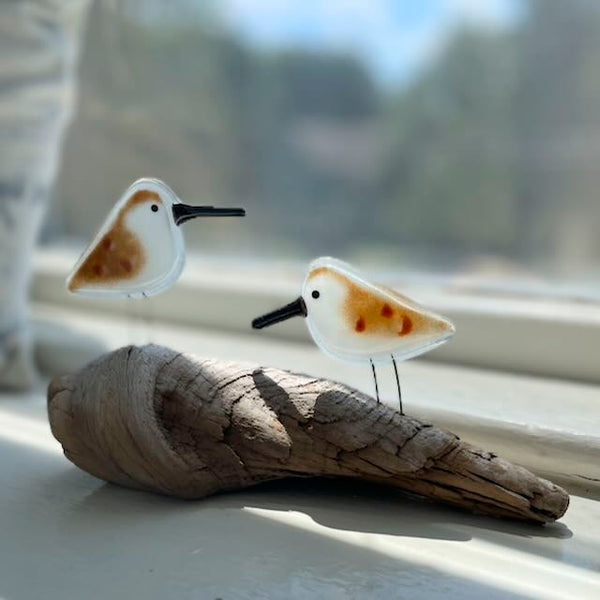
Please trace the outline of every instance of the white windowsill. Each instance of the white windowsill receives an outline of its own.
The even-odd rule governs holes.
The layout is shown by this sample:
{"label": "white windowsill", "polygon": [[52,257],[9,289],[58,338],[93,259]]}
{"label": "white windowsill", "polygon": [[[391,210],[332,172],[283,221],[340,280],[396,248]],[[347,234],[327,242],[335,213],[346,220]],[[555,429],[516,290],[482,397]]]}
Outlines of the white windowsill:
{"label": "white windowsill", "polygon": [[[414,282],[401,285],[402,292],[451,317],[457,327],[457,333],[450,342],[424,357],[425,359],[553,377],[600,383],[598,352],[600,345],[600,304],[578,300],[476,294],[469,290]],[[102,301],[74,296],[66,291],[64,282],[78,255],[73,249],[45,248],[36,256],[36,270],[33,286],[33,300],[65,307],[148,318],[153,320],[238,333],[249,333],[251,319],[298,296],[303,278],[303,265],[271,265],[225,260],[191,258],[180,279],[170,291],[147,300]],[[300,318],[259,333],[264,339],[310,342],[304,323]]]}
{"label": "white windowsill", "polygon": [[[559,523],[540,527],[470,515],[447,507],[409,500],[392,491],[338,482],[282,482],[195,502],[182,502],[108,485],[80,471],[65,459],[48,429],[43,390],[23,397],[0,396],[0,486],[0,530],[0,597],[101,598],[113,597],[178,598],[389,598],[477,600],[595,598],[600,596],[600,438],[600,385],[529,376],[414,359],[399,366],[406,411],[458,433],[461,437],[523,465],[567,487],[572,494],[570,507]],[[227,331],[161,320],[161,311],[170,305],[122,302],[123,315],[96,309],[86,301],[63,304],[36,303],[33,307],[39,363],[50,372],[73,370],[102,352],[130,343],[160,343],[200,355],[261,363],[337,379],[372,394],[370,369],[326,358],[313,346],[293,337],[264,336],[232,325]],[[394,374],[382,369],[380,379],[383,401],[395,404]],[[59,278],[46,273],[36,286],[51,297]],[[200,295],[195,303],[203,321],[207,299]],[[191,290],[172,296],[170,311],[182,301]],[[265,299],[259,294],[251,310],[262,310]],[[231,308],[226,294],[220,296],[221,311]]]}
{"label": "white windowsill", "polygon": [[[0,396],[0,555],[0,596],[7,598],[87,599],[126,598],[164,599],[349,598],[376,600],[389,598],[478,600],[596,598],[600,595],[600,501],[575,495],[566,514],[558,523],[542,527],[471,515],[448,507],[408,499],[393,491],[347,482],[285,481],[198,501],[180,501],[108,485],[77,469],[65,459],[47,424],[44,391],[22,396]],[[67,321],[54,311],[36,310],[48,332],[52,321],[63,326],[65,348],[75,331],[103,332],[105,341],[118,345],[127,338],[155,337],[163,342],[231,358],[247,358],[251,347],[256,360],[277,364],[302,361],[298,366],[318,373],[329,372],[331,365],[295,344],[249,342],[242,337],[128,324],[113,320],[71,318]],[[447,387],[453,380],[458,387],[478,383],[486,374],[466,369],[457,378],[449,367],[412,361],[403,368],[408,411],[420,413],[425,403],[423,376],[436,386]],[[548,392],[549,382],[516,378],[510,385],[514,392]],[[330,374],[369,387],[361,372],[334,371]],[[563,392],[578,393],[583,403],[588,392],[566,383]],[[445,390],[455,399],[468,397],[466,388]],[[545,451],[551,457],[556,450],[551,443]],[[59,354],[47,357],[60,362]],[[493,448],[493,436],[485,446]]]}

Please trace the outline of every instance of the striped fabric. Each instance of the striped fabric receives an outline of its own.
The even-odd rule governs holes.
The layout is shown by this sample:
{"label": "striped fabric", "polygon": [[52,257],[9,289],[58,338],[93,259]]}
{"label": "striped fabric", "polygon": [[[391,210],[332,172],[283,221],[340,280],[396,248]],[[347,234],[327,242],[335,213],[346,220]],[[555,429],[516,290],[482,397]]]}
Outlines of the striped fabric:
{"label": "striped fabric", "polygon": [[88,6],[88,0],[8,0],[0,3],[0,387],[24,388],[30,386],[34,379],[27,305],[32,256],[59,162],[61,141],[73,108],[75,69],[80,36]]}

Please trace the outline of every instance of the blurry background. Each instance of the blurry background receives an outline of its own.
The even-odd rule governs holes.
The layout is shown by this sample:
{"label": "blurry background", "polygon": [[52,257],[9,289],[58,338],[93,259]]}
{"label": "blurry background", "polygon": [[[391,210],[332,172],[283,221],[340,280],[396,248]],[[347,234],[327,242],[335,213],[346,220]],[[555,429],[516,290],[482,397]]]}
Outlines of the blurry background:
{"label": "blurry background", "polygon": [[243,204],[249,217],[214,229],[210,223],[186,229],[188,247],[202,254],[269,261],[304,261],[323,253],[391,271],[429,273],[446,279],[465,275],[475,281],[517,282],[522,290],[542,288],[600,300],[600,70],[600,3],[594,0],[424,0],[404,1],[382,0],[214,0],[125,0],[93,3],[80,65],[78,111],[66,140],[54,205],[43,239],[48,243],[71,241],[80,249],[130,182],[143,175],[163,178],[189,203]]}

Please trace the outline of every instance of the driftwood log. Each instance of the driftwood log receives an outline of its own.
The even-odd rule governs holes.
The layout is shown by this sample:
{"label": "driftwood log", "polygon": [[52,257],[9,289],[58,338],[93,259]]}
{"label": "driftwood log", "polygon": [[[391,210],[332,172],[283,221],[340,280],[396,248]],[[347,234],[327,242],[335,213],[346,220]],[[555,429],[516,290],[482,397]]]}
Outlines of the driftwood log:
{"label": "driftwood log", "polygon": [[489,452],[484,452],[460,440],[457,436],[400,413],[345,385],[271,368],[196,358],[159,346],[125,347],[101,357],[76,374],[54,379],[48,388],[48,409],[52,432],[63,447],[66,457],[79,467],[104,480],[127,486],[185,498],[199,498],[221,491],[238,489],[269,480],[287,477],[328,476],[352,477],[381,483],[486,514],[545,523],[562,517],[570,500],[565,490]]}

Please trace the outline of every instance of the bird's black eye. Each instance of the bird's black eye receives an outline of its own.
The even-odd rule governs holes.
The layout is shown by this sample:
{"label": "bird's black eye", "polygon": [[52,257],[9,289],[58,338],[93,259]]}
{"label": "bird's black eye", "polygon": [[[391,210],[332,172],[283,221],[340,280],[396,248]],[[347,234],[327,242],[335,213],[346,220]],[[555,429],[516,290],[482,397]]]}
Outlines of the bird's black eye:
{"label": "bird's black eye", "polygon": [[320,297],[320,292],[316,290],[313,290],[311,296],[312,294],[312,298],[317,299]]}
{"label": "bird's black eye", "polygon": [[153,212],[157,212],[159,209],[158,205],[156,204],[152,204],[151,209]]}

